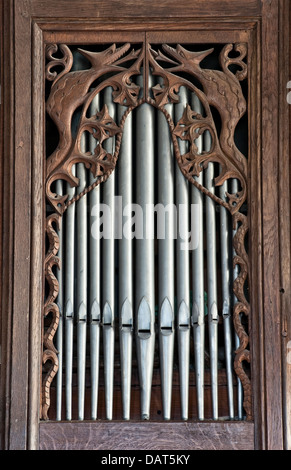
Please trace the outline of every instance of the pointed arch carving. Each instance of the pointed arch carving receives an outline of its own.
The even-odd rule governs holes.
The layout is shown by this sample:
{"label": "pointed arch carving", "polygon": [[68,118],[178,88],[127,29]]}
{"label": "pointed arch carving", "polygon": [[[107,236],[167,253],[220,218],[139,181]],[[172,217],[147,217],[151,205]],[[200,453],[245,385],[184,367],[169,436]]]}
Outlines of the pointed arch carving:
{"label": "pointed arch carving", "polygon": [[[188,181],[231,213],[236,234],[234,240],[235,256],[233,262],[240,270],[233,289],[237,302],[234,309],[234,327],[241,343],[235,354],[234,369],[244,388],[244,406],[248,420],[252,420],[252,396],[250,380],[242,365],[244,361],[250,362],[249,337],[241,321],[241,313],[249,317],[250,307],[245,295],[245,287],[249,273],[249,261],[245,246],[245,242],[248,231],[248,219],[241,209],[247,198],[247,159],[235,145],[235,133],[237,125],[248,109],[240,82],[247,78],[247,47],[244,43],[224,45],[219,55],[220,69],[205,69],[200,62],[212,54],[213,50],[193,51],[179,45],[175,47],[165,44],[159,49],[145,42],[137,49],[128,43],[120,46],[112,45],[99,53],[77,49],[90,62],[90,67],[84,70],[73,70],[73,53],[67,45],[48,44],[46,50],[46,79],[52,83],[46,104],[46,110],[59,132],[59,142],[52,154],[48,156],[46,164],[46,197],[54,212],[46,219],[46,229],[49,245],[45,260],[45,272],[50,291],[44,306],[44,316],[52,315],[52,321],[43,340],[43,362],[51,361],[51,366],[43,381],[41,417],[48,420],[48,410],[50,406],[50,385],[58,369],[57,352],[52,342],[58,325],[59,312],[56,300],[58,293],[58,283],[51,267],[59,265],[58,254],[59,241],[54,225],[59,228],[62,217],[68,206],[109,178],[116,166],[125,122],[129,113],[143,103],[148,103],[162,111],[167,120],[172,138],[175,156],[181,171]],[[240,181],[240,191],[234,194],[227,193],[224,200],[198,183],[196,178],[211,161],[220,164],[220,173],[215,182],[216,188],[232,178]],[[71,186],[78,187],[78,179],[71,173],[74,163],[84,163],[94,176],[94,182],[69,201],[67,195],[57,195],[52,188],[55,181],[61,179],[67,181]],[[92,117],[87,116],[92,99],[108,86],[112,88],[113,101],[127,107],[120,121],[116,123],[110,115],[106,105]],[[181,119],[176,124],[166,110],[166,104],[179,102],[179,89],[183,86],[196,94],[204,109],[203,115],[198,113],[188,104]],[[80,144],[83,132],[89,132],[97,140],[94,153],[83,153]],[[211,134],[212,145],[208,152],[199,153],[195,142],[206,130]],[[76,136],[72,136],[72,119],[76,109],[82,107]],[[103,142],[115,135],[115,150],[111,155],[103,148]],[[162,84],[147,87],[150,70],[151,74],[162,78]],[[218,134],[211,107],[215,108],[221,118],[221,128]],[[180,154],[179,139],[188,141],[188,152]],[[143,92],[134,79],[139,75],[143,76]],[[195,83],[200,82],[200,89],[188,77],[193,77]]]}

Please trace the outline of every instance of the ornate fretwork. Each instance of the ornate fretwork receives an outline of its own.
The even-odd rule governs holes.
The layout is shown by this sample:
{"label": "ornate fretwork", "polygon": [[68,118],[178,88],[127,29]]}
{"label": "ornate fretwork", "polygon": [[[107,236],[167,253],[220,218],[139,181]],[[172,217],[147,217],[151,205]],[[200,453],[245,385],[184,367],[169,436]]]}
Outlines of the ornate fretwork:
{"label": "ornate fretwork", "polygon": [[44,315],[45,319],[53,316],[49,326],[46,330],[43,336],[43,346],[44,350],[43,355],[43,365],[50,361],[51,365],[47,371],[43,381],[42,394],[42,404],[41,415],[42,419],[47,419],[49,415],[47,415],[50,404],[50,385],[58,369],[58,360],[57,351],[54,345],[53,340],[58,326],[60,313],[59,308],[55,301],[58,295],[59,289],[58,281],[53,272],[53,267],[56,266],[60,270],[60,263],[57,255],[59,248],[59,238],[56,231],[53,226],[54,224],[59,231],[62,218],[57,214],[52,214],[46,218],[46,233],[49,245],[45,260],[45,276],[48,286],[48,292],[44,307]]}
{"label": "ornate fretwork", "polygon": [[[175,102],[178,98],[177,92],[182,85],[195,92],[202,104],[206,114],[205,118],[193,111],[188,104],[182,118],[178,123],[172,135],[174,140],[176,156],[182,172],[189,181],[196,185],[193,177],[198,175],[209,162],[216,162],[220,163],[222,170],[215,182],[216,187],[222,185],[227,179],[236,178],[241,182],[242,192],[234,195],[228,194],[228,209],[233,213],[238,212],[246,198],[246,184],[247,166],[246,159],[240,152],[234,142],[234,134],[238,123],[246,111],[246,104],[239,81],[245,77],[246,67],[242,60],[246,53],[246,45],[240,44],[235,46],[236,50],[240,52],[240,56],[236,59],[229,59],[228,54],[233,47],[232,45],[225,46],[220,55],[220,62],[224,71],[200,68],[200,62],[214,51],[212,49],[202,52],[191,52],[179,45],[175,49],[165,44],[163,48],[170,58],[166,57],[164,53],[151,51],[151,64],[155,75],[163,76],[164,82],[164,87],[154,87],[155,103],[160,107],[169,102]],[[212,141],[212,147],[209,152],[199,155],[194,141],[207,130],[211,133]],[[179,148],[175,141],[175,136],[189,141],[190,147],[188,154],[179,155]],[[219,139],[211,111],[210,106],[214,106],[220,114],[222,126]],[[190,74],[202,84],[203,92],[194,86],[190,81],[176,75],[181,72]],[[236,77],[227,67],[234,63],[241,67],[242,71],[238,72]],[[169,60],[172,66],[164,70],[157,62]],[[206,193],[206,187],[202,190]],[[220,200],[220,204],[224,203]]]}
{"label": "ornate fretwork", "polygon": [[[50,384],[58,368],[57,353],[53,344],[53,338],[58,325],[59,310],[55,301],[58,294],[58,283],[52,268],[60,263],[57,256],[59,243],[53,224],[59,229],[62,215],[68,206],[108,178],[115,168],[118,157],[124,125],[127,115],[142,103],[147,102],[163,112],[169,124],[176,158],[183,175],[204,193],[229,210],[232,215],[236,235],[234,241],[235,252],[234,265],[239,267],[239,274],[234,284],[234,293],[237,299],[234,311],[234,326],[240,341],[234,364],[235,370],[244,388],[244,405],[248,420],[252,418],[251,389],[250,380],[242,365],[244,361],[250,362],[249,337],[241,319],[243,315],[249,316],[250,308],[244,292],[249,272],[248,256],[244,246],[248,228],[248,219],[240,211],[247,198],[247,160],[236,146],[234,137],[237,126],[246,111],[246,103],[240,83],[247,75],[247,65],[244,61],[248,50],[245,44],[227,44],[220,52],[220,70],[203,68],[200,62],[213,53],[213,49],[197,52],[190,51],[179,45],[174,48],[166,44],[158,51],[148,43],[135,50],[127,43],[120,47],[113,45],[98,53],[77,49],[91,64],[89,69],[72,71],[73,54],[67,45],[48,45],[46,52],[47,59],[46,78],[52,83],[46,105],[47,112],[59,131],[59,141],[57,147],[47,160],[46,173],[46,196],[55,213],[47,217],[46,229],[50,247],[45,260],[45,270],[49,291],[44,310],[45,318],[52,317],[51,323],[44,336],[43,363],[50,361],[52,365],[43,382],[42,418],[47,420],[47,413],[50,403]],[[210,192],[195,179],[210,162],[219,163],[220,173],[215,182],[215,186],[220,186],[230,178],[240,181],[240,191],[234,194],[227,193],[225,200]],[[68,200],[68,196],[55,194],[52,184],[59,179],[66,180],[70,185],[76,187],[79,181],[72,173],[72,166],[79,162],[84,163],[94,176],[96,181],[73,199]],[[179,89],[183,86],[195,93],[204,109],[200,114],[187,105],[180,120],[175,124],[166,109],[166,104],[179,102]],[[94,98],[107,87],[112,87],[112,100],[127,108],[119,123],[113,120],[106,105],[92,116],[88,118],[88,111]],[[97,140],[94,152],[83,153],[80,143],[84,132],[88,132]],[[207,131],[211,137],[211,149],[200,154],[195,140]],[[72,135],[72,121],[75,111],[79,108],[81,112],[76,135]],[[108,154],[103,145],[106,139],[115,136],[115,151]],[[220,113],[221,127],[219,135],[212,112],[212,106]],[[162,79],[159,84],[148,87],[150,73]],[[188,152],[180,154],[179,139],[188,141]],[[136,75],[143,75],[143,90],[135,81]],[[191,81],[191,77],[200,83],[201,88],[197,88]],[[237,57],[228,57],[233,50]],[[54,56],[60,49],[61,57]]]}
{"label": "ornate fretwork", "polygon": [[[138,51],[133,50],[125,56],[130,47],[129,43],[123,46],[118,48],[114,45],[102,52],[90,52],[79,49],[79,52],[89,60],[92,66],[87,70],[68,71],[56,76],[53,82],[46,106],[47,111],[57,127],[59,134],[59,143],[56,149],[47,161],[47,175],[46,188],[47,198],[60,215],[64,210],[67,196],[60,197],[51,191],[51,185],[57,179],[64,179],[74,186],[78,186],[78,180],[72,173],[72,166],[77,162],[83,162],[92,172],[99,182],[105,181],[115,168],[119,149],[118,147],[113,155],[109,155],[104,149],[102,145],[109,136],[121,134],[122,130],[108,114],[106,107],[94,117],[87,119],[86,113],[95,96],[107,87],[112,87],[114,101],[132,108],[138,106],[139,87],[131,82],[131,76],[140,73],[140,67],[142,60],[142,54]],[[84,154],[79,147],[82,134],[87,130],[100,140],[93,155]],[[76,109],[82,105],[82,113],[75,141],[73,141],[71,129],[73,115]],[[91,84],[102,76],[113,72],[116,74],[107,79],[90,91]],[[130,68],[123,68],[121,63],[136,59]],[[70,56],[71,52],[64,46],[59,46]],[[69,57],[64,63],[72,66],[72,62]],[[48,50],[55,50],[55,46],[50,46]],[[48,65],[46,70],[53,68]],[[121,135],[116,141],[121,141]],[[52,65],[56,65],[55,59]]]}
{"label": "ornate fretwork", "polygon": [[245,242],[249,227],[248,226],[248,218],[243,214],[237,212],[233,217],[233,227],[236,232],[233,243],[236,255],[233,261],[234,267],[239,266],[240,273],[234,282],[234,286],[233,288],[237,301],[234,307],[233,319],[235,329],[240,341],[240,345],[236,352],[234,364],[234,368],[237,375],[240,379],[242,383],[244,391],[244,406],[248,420],[252,420],[252,393],[250,380],[243,368],[243,361],[250,363],[250,351],[248,350],[249,340],[249,336],[242,323],[242,317],[245,316],[249,318],[250,312],[250,306],[245,295],[245,286],[248,278],[249,270],[249,259],[245,247]]}

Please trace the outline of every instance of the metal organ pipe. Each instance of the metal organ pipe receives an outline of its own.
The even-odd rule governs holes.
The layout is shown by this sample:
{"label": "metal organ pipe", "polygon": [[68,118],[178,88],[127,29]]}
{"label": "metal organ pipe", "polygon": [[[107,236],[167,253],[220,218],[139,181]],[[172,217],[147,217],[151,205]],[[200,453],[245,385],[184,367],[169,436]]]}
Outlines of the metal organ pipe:
{"label": "metal organ pipe", "polygon": [[[189,257],[189,250],[182,250],[182,244],[185,243],[185,236],[189,230],[189,219],[188,210],[181,212],[181,205],[188,208],[189,200],[189,185],[182,173],[175,160],[175,179],[176,201],[178,220],[176,251],[177,306],[177,327],[179,358],[179,368],[181,401],[181,416],[183,420],[188,420],[189,382],[190,352],[190,308]],[[177,122],[182,116],[188,101],[187,96],[187,91],[185,87],[181,87],[179,91],[180,101],[175,107],[175,121]],[[187,152],[187,146],[186,142],[181,140],[179,143],[181,155]],[[181,232],[183,236],[180,236]]]}
{"label": "metal organ pipe", "polygon": [[[65,225],[66,241],[64,253],[65,255],[65,299],[64,303],[65,313],[65,345],[66,367],[66,375],[65,379],[66,383],[66,390],[65,394],[66,398],[66,420],[72,420],[72,384],[73,362],[73,342],[74,308],[74,299],[75,291],[74,287],[75,263],[75,205],[73,202],[67,209],[65,216]],[[66,191],[69,200],[73,198],[75,194],[75,188],[72,188],[67,182],[66,187]],[[75,165],[72,168],[72,174],[75,175]]]}
{"label": "metal organ pipe", "polygon": [[[195,230],[197,230],[197,247],[192,252],[192,285],[193,293],[192,320],[194,344],[195,365],[196,377],[198,416],[199,420],[204,420],[204,382],[205,342],[205,332],[204,281],[204,230],[203,221],[204,217],[203,213],[204,201],[203,193],[193,185],[191,188],[191,200],[193,205],[194,203],[196,208],[195,215]],[[192,109],[202,115],[202,106],[197,96],[192,93]],[[202,154],[203,148],[203,138],[201,135],[195,142],[198,148],[198,152]],[[199,184],[203,185],[203,173],[202,171],[196,180]]]}
{"label": "metal organ pipe", "polygon": [[[87,195],[83,195],[76,203],[77,246],[77,271],[76,298],[77,320],[77,359],[78,381],[78,420],[84,420],[85,392],[86,353],[87,312]],[[86,170],[84,165],[81,163],[77,165],[77,176],[79,179],[79,185],[77,191],[80,194],[86,187]],[[86,150],[86,145],[84,141],[82,144],[82,151]]]}
{"label": "metal organ pipe", "polygon": [[[159,280],[158,284],[159,298],[159,339],[160,361],[163,413],[164,420],[170,420],[171,416],[172,383],[173,371],[174,339],[174,331],[175,327],[174,320],[175,299],[174,290],[174,249],[175,227],[174,190],[174,162],[172,152],[171,138],[167,121],[162,113],[158,112],[157,122],[158,138],[157,156],[158,160],[158,202],[165,210],[164,214],[160,213],[158,219],[157,230],[162,229],[160,224],[164,222],[164,233],[156,234],[161,236],[158,241],[159,252],[158,257],[158,266]],[[170,116],[173,112],[173,105],[167,105],[166,108]]]}
{"label": "metal organ pipe", "polygon": [[[98,397],[100,353],[100,330],[101,316],[100,277],[101,255],[100,242],[99,238],[93,235],[91,229],[98,216],[95,211],[100,203],[100,187],[98,184],[89,194],[89,218],[90,222],[89,247],[90,254],[89,259],[90,284],[89,291],[90,321],[90,358],[91,380],[91,420],[97,420]],[[94,99],[91,106],[91,115],[94,115],[99,109],[99,94]],[[90,135],[89,142],[90,151],[93,155],[97,143],[93,136]],[[95,179],[90,171],[89,178],[89,182],[91,185]]]}
{"label": "metal organ pipe", "polygon": [[[212,403],[213,419],[218,420],[218,319],[217,292],[217,270],[216,237],[216,208],[215,203],[208,195],[206,198],[206,228],[207,250],[207,272],[208,294],[208,316],[209,338],[210,367],[211,377]],[[210,192],[214,193],[214,163],[209,163],[205,173],[206,187]],[[205,131],[205,150],[210,152],[211,146],[211,137],[209,131]]]}
{"label": "metal organ pipe", "polygon": [[[64,231],[59,233],[60,243],[59,255],[64,270],[58,274],[60,322],[57,336],[60,370],[57,376],[57,396],[56,419],[62,420],[62,364],[65,357],[65,420],[72,420],[73,353],[74,321],[76,325],[77,350],[78,420],[85,420],[86,363],[88,350],[91,382],[91,419],[96,421],[98,414],[98,400],[101,332],[103,343],[103,357],[106,419],[113,420],[114,369],[116,310],[119,318],[119,342],[121,377],[122,419],[130,420],[132,367],[133,359],[133,332],[135,328],[135,342],[140,388],[141,419],[150,420],[151,391],[155,352],[155,311],[158,304],[157,328],[158,334],[163,420],[171,420],[175,334],[177,338],[179,368],[181,420],[189,419],[190,334],[192,325],[198,413],[198,420],[205,420],[204,386],[205,382],[205,289],[208,297],[208,330],[213,419],[218,420],[218,336],[217,227],[220,233],[222,304],[225,356],[228,385],[229,417],[234,420],[232,360],[231,293],[230,289],[232,252],[227,210],[222,205],[216,214],[216,203],[185,179],[174,157],[168,123],[162,112],[158,111],[155,118],[155,109],[145,102],[136,109],[134,125],[131,112],[126,118],[117,168],[105,182],[68,206],[63,218]],[[121,217],[124,222],[124,210],[129,207],[128,216],[132,216],[134,196],[144,215],[141,237],[138,227],[136,241],[120,232],[116,243],[116,228]],[[69,200],[96,180],[83,164],[77,163],[71,170],[79,179],[79,186],[75,189],[65,182],[56,181],[56,193],[67,194]],[[194,112],[203,114],[201,101],[182,86],[179,91],[180,103],[166,105],[166,110],[176,123],[182,118],[186,106],[189,102]],[[110,207],[111,236],[100,239],[89,231],[97,216],[95,208],[101,202]],[[90,110],[91,117],[106,104],[111,117],[118,122],[126,110],[124,106],[114,104],[110,87],[102,91],[102,96],[94,98]],[[207,167],[195,180],[214,194],[215,165],[210,162]],[[211,151],[211,134],[207,131],[195,140],[199,153]],[[83,134],[80,151],[93,153],[97,144],[95,137],[89,134],[87,143]],[[154,217],[155,195],[163,212],[158,215],[156,235]],[[108,138],[103,145],[108,154],[114,152],[114,138]],[[189,252],[187,245],[194,235],[189,229],[195,230],[197,243]],[[181,154],[187,153],[189,144],[181,138],[179,145]],[[242,389],[239,381],[239,416],[242,420]],[[228,187],[226,182],[220,189],[220,197],[224,200]],[[158,258],[155,266],[155,235],[158,236]],[[165,223],[165,233],[159,233],[162,216]],[[123,203],[117,207],[116,189]],[[233,181],[232,193],[237,191],[237,182]],[[87,327],[90,334],[90,343],[87,348]],[[116,261],[118,261],[118,281],[116,281]],[[158,183],[154,180],[157,168]],[[190,210],[191,204],[196,206],[194,211]],[[219,214],[220,227],[216,226]],[[190,296],[192,290],[192,311]],[[140,76],[139,85],[143,86]]]}
{"label": "metal organ pipe", "polygon": [[[136,321],[136,347],[139,375],[141,407],[141,418],[147,420],[150,416],[150,408],[152,379],[154,359],[155,341],[155,270],[154,247],[154,219],[152,211],[149,211],[144,221],[144,238],[136,240],[136,285],[135,289],[136,293],[136,306],[137,310]],[[142,208],[145,215],[146,212],[146,205],[153,207],[154,203],[154,112],[153,107],[144,102],[136,111],[136,196],[137,202]]]}
{"label": "metal organ pipe", "polygon": [[[133,272],[132,239],[122,234],[119,243],[119,331],[121,375],[122,399],[122,411],[124,420],[130,420],[131,389],[132,359],[133,333]],[[132,182],[133,178],[132,161],[132,114],[128,114],[124,128],[117,171],[118,175],[118,183],[119,193],[122,197],[122,215],[126,207],[130,207],[132,203]],[[118,106],[118,117],[121,118],[126,109],[124,106]]]}
{"label": "metal organ pipe", "polygon": [[[114,171],[102,187],[103,193],[103,202],[111,208],[111,237],[102,239],[102,253],[103,257],[102,274],[102,288],[103,308],[102,312],[103,316],[103,344],[104,366],[105,396],[106,419],[112,420],[113,414],[113,395],[114,373],[114,349],[115,333],[114,329],[115,325],[115,261],[114,218],[115,209],[114,205],[115,183],[115,173]],[[104,92],[104,102],[107,105],[110,116],[116,120],[116,114],[115,105],[112,99],[112,88],[108,87]],[[111,155],[114,151],[114,146],[113,139],[107,139],[104,143],[104,147]]]}
{"label": "metal organ pipe", "polygon": [[[228,214],[227,209],[220,205],[220,236],[221,258],[221,273],[222,295],[222,314],[224,329],[224,336],[225,356],[228,390],[229,416],[230,419],[234,419],[233,381],[232,376],[233,371],[232,362],[232,339],[231,316],[230,282],[230,264],[232,260],[232,253],[229,252],[229,239]],[[220,188],[220,198],[225,201],[228,186],[226,181]]]}

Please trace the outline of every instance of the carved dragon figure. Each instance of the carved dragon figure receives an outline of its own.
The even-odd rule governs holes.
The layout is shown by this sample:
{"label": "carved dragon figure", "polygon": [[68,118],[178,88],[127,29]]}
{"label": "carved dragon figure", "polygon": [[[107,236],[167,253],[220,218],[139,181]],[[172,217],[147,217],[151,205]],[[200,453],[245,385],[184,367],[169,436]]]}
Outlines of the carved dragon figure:
{"label": "carved dragon figure", "polygon": [[[102,52],[92,52],[79,49],[77,50],[91,62],[91,69],[72,71],[54,79],[46,105],[47,112],[56,125],[59,132],[59,142],[57,147],[47,160],[47,195],[57,212],[61,214],[66,196],[59,197],[51,192],[50,187],[53,181],[59,177],[65,179],[73,186],[77,186],[79,180],[71,174],[71,167],[76,161],[95,166],[92,171],[97,176],[97,163],[84,154],[80,154],[72,137],[71,126],[74,113],[80,106],[84,106],[81,118],[85,119],[86,110],[95,95],[106,86],[113,86],[115,90],[113,93],[116,103],[121,101],[127,105],[136,104],[138,97],[139,87],[129,81],[129,76],[138,72],[142,58],[129,69],[120,67],[121,59],[130,48],[130,43],[118,47],[114,44]],[[105,74],[116,73],[115,77],[91,91],[90,88],[93,82]],[[126,56],[123,60],[138,56],[139,51],[132,51],[130,57]],[[128,91],[125,95],[124,88]]]}
{"label": "carved dragon figure", "polygon": [[[246,44],[235,44],[235,50],[240,53],[239,57],[231,59],[227,56],[234,46],[229,44],[224,47],[220,55],[220,62],[223,70],[204,69],[200,65],[203,59],[210,55],[214,50],[213,48],[202,52],[187,51],[182,45],[177,45],[176,49],[164,43],[163,48],[171,59],[161,52],[151,50],[152,62],[154,69],[154,74],[161,75],[166,83],[163,94],[160,85],[153,87],[155,99],[162,105],[169,101],[177,102],[177,95],[179,87],[183,84],[194,91],[205,106],[207,117],[210,118],[211,114],[209,106],[214,106],[220,114],[221,120],[221,130],[219,139],[216,135],[216,153],[221,152],[227,160],[227,165],[224,165],[223,156],[218,160],[222,165],[222,172],[214,183],[221,186],[227,178],[239,178],[243,190],[239,194],[233,195],[228,194],[231,213],[238,211],[246,197],[246,188],[247,162],[244,156],[235,145],[235,132],[237,125],[246,111],[246,102],[239,81],[245,79],[247,70],[243,59],[246,54]],[[177,72],[186,72],[198,79],[203,88],[203,94],[189,81],[176,75]],[[160,60],[174,64],[174,66],[164,69],[156,62]],[[234,74],[228,69],[231,64],[237,65],[241,69]],[[213,161],[213,153],[205,160]],[[195,159],[195,154],[191,157]]]}

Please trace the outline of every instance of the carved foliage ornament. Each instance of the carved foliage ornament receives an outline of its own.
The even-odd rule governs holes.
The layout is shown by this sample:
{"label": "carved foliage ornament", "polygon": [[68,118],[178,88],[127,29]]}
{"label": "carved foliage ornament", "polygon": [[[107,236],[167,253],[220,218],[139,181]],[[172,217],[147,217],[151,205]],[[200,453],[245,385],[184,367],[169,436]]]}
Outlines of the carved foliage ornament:
{"label": "carved foliage ornament", "polygon": [[[178,44],[175,48],[164,43],[161,50],[156,50],[147,42],[136,50],[128,43],[118,47],[114,44],[99,53],[77,49],[92,65],[86,70],[72,70],[73,55],[69,47],[63,44],[47,46],[46,55],[48,62],[46,68],[46,79],[52,82],[45,109],[56,125],[59,135],[59,143],[47,160],[46,173],[46,197],[55,212],[47,217],[46,229],[49,242],[49,247],[45,260],[45,272],[49,290],[44,310],[45,317],[52,316],[52,320],[43,340],[43,362],[51,361],[51,366],[43,382],[42,408],[41,415],[44,420],[48,418],[47,412],[50,405],[50,385],[58,367],[57,353],[53,344],[53,338],[58,325],[59,312],[56,300],[58,293],[58,283],[52,268],[59,263],[58,256],[59,242],[56,230],[60,225],[62,216],[68,206],[108,178],[115,168],[118,157],[124,125],[127,115],[140,104],[147,102],[162,111],[166,117],[171,133],[176,158],[183,175],[201,191],[229,210],[233,217],[233,224],[236,231],[234,246],[236,253],[233,263],[239,266],[239,274],[234,284],[234,291],[237,301],[234,310],[234,326],[241,343],[236,353],[234,365],[236,373],[244,386],[244,406],[248,420],[252,419],[251,387],[250,380],[242,365],[244,361],[250,362],[249,341],[248,333],[242,324],[241,314],[249,316],[250,308],[244,293],[249,271],[249,262],[245,247],[245,240],[248,229],[248,219],[240,210],[247,197],[247,160],[235,144],[234,138],[236,127],[246,111],[246,103],[240,83],[247,75],[247,66],[244,60],[247,53],[246,44],[226,44],[220,52],[220,70],[203,68],[200,64],[202,60],[213,53],[213,49],[198,52],[190,51]],[[211,161],[219,163],[220,173],[215,182],[215,186],[220,186],[227,180],[234,178],[240,182],[240,192],[227,195],[223,200],[198,183],[195,179]],[[73,187],[78,186],[78,179],[72,173],[72,165],[82,161],[95,177],[95,182],[69,201],[67,195],[57,195],[52,189],[54,182],[59,179],[66,180]],[[203,115],[193,110],[189,104],[185,108],[182,118],[175,124],[165,108],[166,104],[179,102],[179,89],[183,86],[195,93],[204,108]],[[113,102],[123,105],[126,110],[118,124],[110,116],[106,105],[93,116],[87,117],[88,111],[94,98],[107,87],[112,87]],[[94,152],[83,153],[81,147],[81,139],[84,132],[89,132],[97,140]],[[206,131],[210,132],[212,145],[209,151],[199,153],[196,143],[197,138]],[[72,135],[72,119],[75,111],[82,107],[76,137]],[[115,150],[112,155],[103,148],[104,141],[115,135]],[[210,107],[215,107],[221,117],[221,127],[219,136]],[[178,142],[180,138],[189,142],[187,153],[181,155]],[[150,73],[161,78],[161,83],[148,87]],[[139,74],[143,76],[143,91],[134,81]],[[201,84],[200,90],[186,76]]]}

